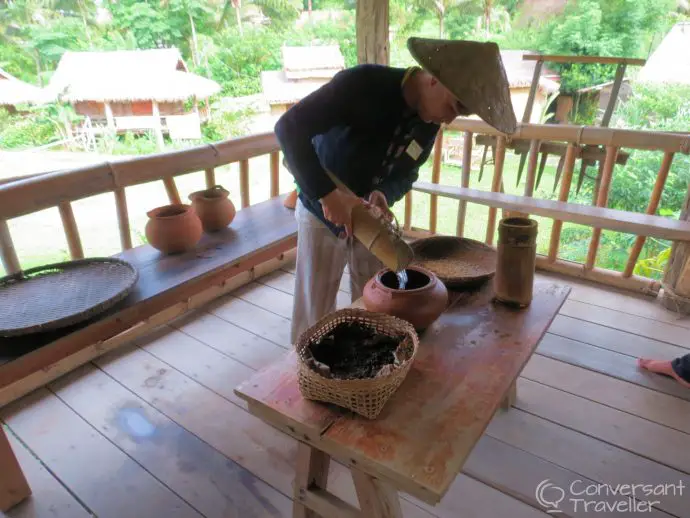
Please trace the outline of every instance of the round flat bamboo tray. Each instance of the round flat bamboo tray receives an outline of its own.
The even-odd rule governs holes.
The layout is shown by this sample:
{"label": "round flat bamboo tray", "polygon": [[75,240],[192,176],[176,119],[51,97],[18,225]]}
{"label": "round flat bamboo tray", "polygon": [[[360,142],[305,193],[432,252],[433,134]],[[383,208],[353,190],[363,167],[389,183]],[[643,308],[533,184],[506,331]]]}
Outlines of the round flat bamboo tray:
{"label": "round flat bamboo tray", "polygon": [[482,283],[493,277],[496,271],[497,253],[495,249],[479,241],[452,236],[433,236],[428,238],[419,239],[411,243],[411,247],[414,253],[413,265],[418,265],[431,271],[449,288],[471,287]]}
{"label": "round flat bamboo tray", "polygon": [[128,295],[138,280],[138,272],[134,266],[122,260],[111,258],[91,258],[41,266],[0,278],[0,336],[10,337],[54,330],[82,322],[112,307]]}

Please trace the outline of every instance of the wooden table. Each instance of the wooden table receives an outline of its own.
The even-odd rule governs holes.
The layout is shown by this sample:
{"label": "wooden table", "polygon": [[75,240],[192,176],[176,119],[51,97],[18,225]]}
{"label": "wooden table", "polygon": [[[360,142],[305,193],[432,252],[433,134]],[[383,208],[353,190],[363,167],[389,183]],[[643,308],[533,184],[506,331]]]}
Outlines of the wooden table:
{"label": "wooden table", "polygon": [[[434,506],[441,500],[499,407],[509,407],[514,399],[516,380],[568,295],[570,288],[546,282],[535,282],[534,298],[530,307],[521,311],[492,302],[492,282],[477,291],[463,294],[452,293],[450,307],[421,336],[420,350],[407,377],[376,420],[370,420],[333,406],[305,400],[298,389],[296,355],[293,350],[284,359],[257,373],[234,391],[247,402],[250,412],[300,441],[294,489],[294,517],[332,516],[401,517],[398,491],[403,491]],[[330,457],[350,467],[359,500],[361,511],[326,491]]]}

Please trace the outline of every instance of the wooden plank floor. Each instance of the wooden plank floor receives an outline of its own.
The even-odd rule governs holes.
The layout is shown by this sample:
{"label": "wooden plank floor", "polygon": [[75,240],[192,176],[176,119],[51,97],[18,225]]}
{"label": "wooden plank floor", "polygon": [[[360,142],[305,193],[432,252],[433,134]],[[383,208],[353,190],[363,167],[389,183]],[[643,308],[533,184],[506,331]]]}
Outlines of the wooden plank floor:
{"label": "wooden plank floor", "polygon": [[[33,489],[34,497],[7,513],[11,517],[224,517],[290,517],[292,510],[290,496],[297,443],[249,414],[232,389],[240,382],[288,350],[294,274],[288,266],[234,292],[132,344],[87,365],[0,411],[0,416]],[[690,319],[673,314],[648,299],[561,278],[574,288],[569,298],[519,380],[516,407],[497,414],[440,506],[432,507],[403,494],[404,517],[548,517],[538,498],[537,488],[544,480],[567,491],[559,516],[636,516],[642,512],[659,517],[690,517],[690,392],[667,378],[638,371],[635,361],[639,355],[670,359],[690,351]],[[328,488],[356,506],[355,492],[347,469],[333,462]],[[647,484],[636,489],[636,502],[655,501],[652,510],[629,511],[628,493],[613,494],[625,484]],[[349,277],[344,274],[338,301],[340,307],[349,304]],[[598,493],[568,502],[589,484]],[[542,494],[548,500],[560,496],[553,486]]]}

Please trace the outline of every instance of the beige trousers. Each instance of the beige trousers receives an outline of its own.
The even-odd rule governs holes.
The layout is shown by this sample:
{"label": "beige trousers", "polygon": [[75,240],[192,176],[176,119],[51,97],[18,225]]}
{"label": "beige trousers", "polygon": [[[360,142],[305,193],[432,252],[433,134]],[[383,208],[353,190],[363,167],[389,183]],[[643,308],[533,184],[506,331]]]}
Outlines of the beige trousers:
{"label": "beige trousers", "polygon": [[358,241],[354,238],[338,239],[322,222],[306,209],[298,199],[295,209],[298,230],[294,300],[291,333],[291,344],[297,343],[299,335],[323,317],[336,310],[336,299],[345,265],[349,266],[351,297],[352,302],[361,297],[365,283],[383,267],[381,262]]}

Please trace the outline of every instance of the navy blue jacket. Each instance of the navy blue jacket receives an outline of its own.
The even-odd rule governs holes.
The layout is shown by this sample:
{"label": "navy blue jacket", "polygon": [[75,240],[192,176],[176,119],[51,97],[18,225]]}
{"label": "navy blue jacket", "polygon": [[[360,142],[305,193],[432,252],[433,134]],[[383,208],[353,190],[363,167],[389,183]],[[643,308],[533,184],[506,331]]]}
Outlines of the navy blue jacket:
{"label": "navy blue jacket", "polygon": [[367,197],[374,189],[383,192],[390,207],[403,197],[417,180],[419,167],[429,158],[440,125],[423,122],[415,112],[408,107],[403,96],[402,85],[407,69],[368,64],[353,67],[339,72],[326,84],[300,101],[286,112],[275,125],[275,132],[282,149],[287,167],[295,179],[302,203],[337,235],[343,230],[325,220],[319,200],[336,187],[323,169],[328,169],[358,196]]}

